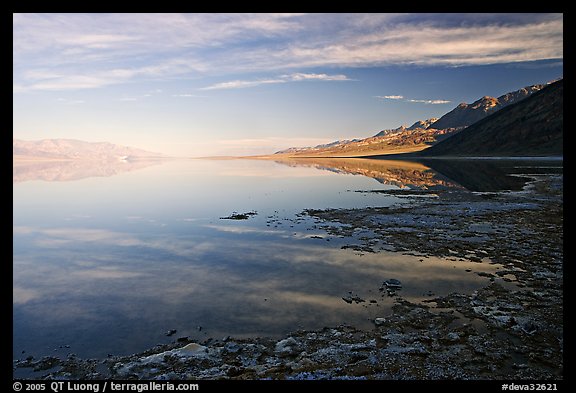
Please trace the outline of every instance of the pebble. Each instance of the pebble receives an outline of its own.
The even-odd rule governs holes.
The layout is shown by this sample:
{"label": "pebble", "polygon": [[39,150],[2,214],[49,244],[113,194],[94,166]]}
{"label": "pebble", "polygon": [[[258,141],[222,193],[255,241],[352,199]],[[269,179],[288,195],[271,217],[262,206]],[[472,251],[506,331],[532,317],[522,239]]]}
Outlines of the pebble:
{"label": "pebble", "polygon": [[385,324],[388,321],[384,318],[378,317],[380,318],[375,318],[374,323],[377,326],[381,326]]}
{"label": "pebble", "polygon": [[384,284],[388,289],[401,289],[402,287],[402,285],[400,281],[396,279],[389,279],[385,281]]}

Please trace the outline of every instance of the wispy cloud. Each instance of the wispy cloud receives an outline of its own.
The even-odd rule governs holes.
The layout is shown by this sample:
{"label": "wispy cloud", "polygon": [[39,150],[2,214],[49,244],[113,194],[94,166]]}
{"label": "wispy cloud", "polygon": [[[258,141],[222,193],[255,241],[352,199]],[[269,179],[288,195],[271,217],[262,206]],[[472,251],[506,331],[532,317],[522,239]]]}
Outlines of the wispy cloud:
{"label": "wispy cloud", "polygon": [[404,96],[400,95],[385,95],[383,96],[375,96],[375,98],[385,99],[396,100],[400,100],[404,98]]}
{"label": "wispy cloud", "polygon": [[284,83],[288,80],[280,79],[261,79],[259,80],[237,80],[217,83],[206,87],[199,88],[199,90],[209,90],[232,89],[237,89],[242,88],[253,87],[266,84],[273,84]]}
{"label": "wispy cloud", "polygon": [[313,81],[349,81],[353,80],[342,74],[329,75],[322,73],[323,74],[311,73],[295,73],[291,74],[281,75],[279,77],[275,78],[251,80],[238,80],[218,83],[198,89],[202,90],[234,89],[252,87],[268,84],[277,84],[290,82]]}
{"label": "wispy cloud", "polygon": [[418,103],[431,104],[435,105],[442,104],[447,104],[451,102],[452,101],[447,100],[435,99],[437,100],[415,99],[408,99],[407,102]]}
{"label": "wispy cloud", "polygon": [[72,100],[64,98],[58,98],[56,101],[63,103],[67,105],[74,105],[83,104],[86,102],[83,100]]}
{"label": "wispy cloud", "polygon": [[328,143],[332,141],[328,138],[319,138],[277,137],[269,136],[271,137],[257,138],[231,139],[221,139],[216,142],[221,145],[239,146],[254,147],[252,146],[261,147],[270,147],[275,145],[296,146],[314,146],[320,144]]}
{"label": "wispy cloud", "polygon": [[[209,75],[222,77],[231,74],[314,69],[329,67],[357,67],[411,64],[453,66],[522,62],[563,58],[563,14],[149,14],[14,14],[13,19],[13,91],[17,93],[33,90],[55,90],[86,89],[136,81]],[[256,86],[260,84],[302,80],[342,80],[328,74],[294,73],[271,79],[232,81],[212,88],[234,88]]]}
{"label": "wispy cloud", "polygon": [[187,98],[205,98],[208,97],[203,95],[199,95],[188,93],[182,93],[180,94],[173,94],[172,97]]}
{"label": "wispy cloud", "polygon": [[348,81],[352,80],[345,75],[341,74],[330,75],[322,73],[323,74],[311,73],[294,73],[289,75],[282,75],[281,78],[291,81],[308,81],[312,80],[329,81]]}
{"label": "wispy cloud", "polygon": [[163,93],[164,92],[160,89],[154,89],[145,93],[127,96],[123,96],[118,100],[120,101],[127,102],[131,102],[144,100],[154,96],[156,96]]}
{"label": "wispy cloud", "polygon": [[374,98],[382,99],[387,100],[400,100],[404,102],[415,103],[420,103],[436,105],[443,104],[447,104],[451,102],[452,101],[440,99],[408,99],[401,95],[384,95],[382,96],[374,96]]}

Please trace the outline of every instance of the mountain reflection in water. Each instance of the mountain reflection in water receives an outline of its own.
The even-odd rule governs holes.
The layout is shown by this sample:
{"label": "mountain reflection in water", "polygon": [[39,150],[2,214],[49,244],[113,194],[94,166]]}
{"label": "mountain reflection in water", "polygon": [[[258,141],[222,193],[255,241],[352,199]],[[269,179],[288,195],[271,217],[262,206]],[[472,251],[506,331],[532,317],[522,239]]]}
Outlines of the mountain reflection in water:
{"label": "mountain reflection in water", "polygon": [[554,159],[425,159],[411,161],[386,159],[352,158],[290,158],[275,161],[288,166],[304,166],[341,173],[360,175],[373,178],[383,184],[393,185],[402,188],[434,189],[439,188],[458,188],[477,192],[516,191],[521,190],[527,182],[531,179],[530,175],[541,173],[562,173],[562,160]]}
{"label": "mountain reflection in water", "polygon": [[132,171],[145,168],[154,165],[158,165],[165,161],[158,159],[118,160],[95,161],[97,160],[21,160],[15,159],[13,162],[13,184],[22,182],[39,180],[46,181],[72,181],[92,177],[109,177],[120,173]]}
{"label": "mountain reflection in water", "polygon": [[[561,168],[562,163],[550,161],[545,168],[535,161],[433,161],[429,163],[365,159],[299,159],[290,161],[252,160],[170,160],[121,162],[104,165],[92,162],[14,163],[13,212],[13,358],[74,355],[103,358],[110,354],[134,353],[185,336],[199,342],[211,338],[268,336],[277,338],[297,329],[314,329],[345,324],[371,330],[375,318],[389,315],[396,299],[379,290],[384,280],[393,278],[402,282],[401,298],[414,302],[453,292],[470,293],[490,283],[487,273],[493,274],[500,265],[452,258],[428,257],[391,251],[385,238],[370,245],[376,254],[356,248],[372,229],[360,227],[351,237],[330,233],[320,221],[301,213],[308,209],[345,209],[380,208],[412,203],[398,195],[407,189],[440,189],[452,187],[482,190],[507,186],[503,181]],[[244,220],[222,220],[235,212],[258,212]],[[343,299],[349,295],[359,296],[366,301],[352,305]],[[169,338],[164,332],[176,329],[179,336]],[[369,193],[347,192],[356,190],[375,190]],[[413,220],[409,213],[399,220]]]}

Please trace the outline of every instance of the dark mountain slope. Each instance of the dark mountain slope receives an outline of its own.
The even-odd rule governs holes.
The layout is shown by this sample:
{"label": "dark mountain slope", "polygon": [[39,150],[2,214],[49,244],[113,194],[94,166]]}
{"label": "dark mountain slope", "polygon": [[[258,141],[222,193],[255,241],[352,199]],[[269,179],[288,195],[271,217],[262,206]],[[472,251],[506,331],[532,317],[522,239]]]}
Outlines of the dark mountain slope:
{"label": "dark mountain slope", "polygon": [[433,146],[417,154],[420,156],[555,156],[563,154],[563,80],[559,80],[534,93],[530,96],[514,104],[507,106]]}
{"label": "dark mountain slope", "polygon": [[429,125],[429,127],[439,129],[465,127],[469,126],[497,111],[502,109],[507,106],[520,101],[528,97],[532,94],[542,89],[545,85],[539,84],[530,86],[511,92],[505,94],[497,98],[485,96],[470,104],[462,103],[436,121]]}

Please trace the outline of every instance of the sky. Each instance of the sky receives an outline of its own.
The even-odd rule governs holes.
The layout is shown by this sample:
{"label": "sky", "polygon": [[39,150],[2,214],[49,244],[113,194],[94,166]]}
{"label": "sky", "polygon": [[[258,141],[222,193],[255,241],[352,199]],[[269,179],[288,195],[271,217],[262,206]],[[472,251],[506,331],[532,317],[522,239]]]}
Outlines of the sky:
{"label": "sky", "polygon": [[563,14],[202,14],[50,14],[13,14],[13,138],[28,140],[67,138],[93,142],[106,141],[176,156],[201,156],[266,154],[294,146],[311,146],[338,140],[369,137],[384,129],[390,129],[445,114],[462,102],[470,103],[483,96],[498,96],[527,86],[563,78]]}

